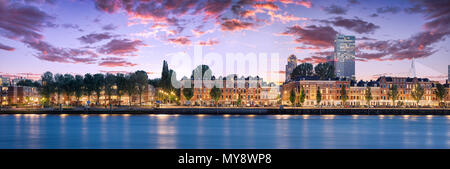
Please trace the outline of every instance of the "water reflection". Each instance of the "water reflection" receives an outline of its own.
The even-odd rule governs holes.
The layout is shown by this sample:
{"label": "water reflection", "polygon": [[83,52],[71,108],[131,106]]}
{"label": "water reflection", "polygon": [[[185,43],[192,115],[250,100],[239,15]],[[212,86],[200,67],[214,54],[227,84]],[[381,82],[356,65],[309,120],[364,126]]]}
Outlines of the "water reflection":
{"label": "water reflection", "polygon": [[450,116],[440,116],[434,115],[422,116],[400,115],[402,116],[384,115],[373,116],[361,115],[340,116],[330,115],[269,115],[265,116],[245,115],[178,115],[174,114],[148,115],[133,115],[129,114],[115,115],[71,115],[65,114],[57,115],[18,114],[0,116],[0,148],[450,148]]}

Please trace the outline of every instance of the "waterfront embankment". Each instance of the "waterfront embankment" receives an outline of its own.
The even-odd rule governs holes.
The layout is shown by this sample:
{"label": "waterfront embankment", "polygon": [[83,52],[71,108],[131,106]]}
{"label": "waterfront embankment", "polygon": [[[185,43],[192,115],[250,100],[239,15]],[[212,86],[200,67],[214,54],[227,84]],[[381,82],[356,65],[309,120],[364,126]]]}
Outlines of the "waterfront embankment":
{"label": "waterfront embankment", "polygon": [[225,114],[236,115],[450,115],[450,109],[430,108],[352,108],[286,108],[282,109],[278,108],[136,108],[132,109],[115,109],[111,110],[107,109],[85,109],[81,110],[71,109],[58,110],[30,109],[12,109],[0,110],[0,114],[176,114],[195,115],[199,114],[214,115],[221,115]]}

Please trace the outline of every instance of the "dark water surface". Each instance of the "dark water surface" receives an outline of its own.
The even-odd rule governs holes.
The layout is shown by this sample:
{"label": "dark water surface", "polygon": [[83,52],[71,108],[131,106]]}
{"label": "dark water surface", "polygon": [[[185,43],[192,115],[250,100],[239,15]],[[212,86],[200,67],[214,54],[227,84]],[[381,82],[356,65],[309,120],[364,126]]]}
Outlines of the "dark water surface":
{"label": "dark water surface", "polygon": [[0,148],[131,148],[267,148],[419,148],[450,148],[450,116],[341,116],[325,115],[321,116],[301,115],[265,115],[261,116],[243,115],[238,116],[220,115],[0,115]]}

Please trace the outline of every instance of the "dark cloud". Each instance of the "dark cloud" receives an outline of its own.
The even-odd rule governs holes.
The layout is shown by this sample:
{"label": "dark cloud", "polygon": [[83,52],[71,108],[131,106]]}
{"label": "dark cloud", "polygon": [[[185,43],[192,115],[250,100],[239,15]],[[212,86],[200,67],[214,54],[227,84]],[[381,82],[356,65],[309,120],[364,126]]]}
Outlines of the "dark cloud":
{"label": "dark cloud", "polygon": [[324,11],[330,14],[333,14],[342,15],[346,14],[347,10],[346,8],[339,6],[333,4],[333,5],[326,7],[323,8]]}
{"label": "dark cloud", "polygon": [[377,13],[381,14],[386,13],[390,13],[395,14],[399,12],[400,12],[401,9],[398,7],[390,6],[386,6],[388,7],[384,7],[378,8],[376,9]]}
{"label": "dark cloud", "polygon": [[[433,44],[443,41],[450,35],[450,1],[435,1],[413,0],[414,6],[421,6],[422,9],[415,11],[423,13],[428,21],[424,25],[425,30],[415,34],[407,39],[395,40],[377,41],[365,42],[358,45],[360,52],[357,57],[368,60],[377,60],[381,61],[386,60],[399,60],[428,57],[438,51],[433,46]],[[365,52],[368,50],[376,52]]]}
{"label": "dark cloud", "polygon": [[122,58],[114,57],[110,57],[108,58],[102,58],[100,61],[99,66],[108,67],[132,67],[138,65],[127,61]]}
{"label": "dark cloud", "polygon": [[226,19],[221,25],[221,30],[226,31],[232,31],[247,30],[252,29],[255,23],[247,22],[240,21],[236,19]]}
{"label": "dark cloud", "polygon": [[380,28],[379,26],[369,22],[364,21],[357,17],[353,19],[348,19],[340,17],[336,17],[331,20],[322,20],[322,22],[331,24],[338,27],[343,27],[347,29],[361,34],[362,33],[373,33],[376,29]]}
{"label": "dark cloud", "polygon": [[180,45],[191,45],[191,40],[190,40],[186,37],[179,37],[175,38],[171,38],[167,40],[171,43],[172,43]]}
{"label": "dark cloud", "polygon": [[113,38],[114,36],[109,33],[92,33],[78,38],[82,43],[91,44],[107,39]]}
{"label": "dark cloud", "polygon": [[78,63],[93,64],[97,59],[98,55],[95,53],[91,51],[87,50],[70,48],[61,48],[55,47],[43,41],[29,41],[25,42],[28,46],[38,51],[38,52],[35,56],[39,59],[52,62],[67,63]]}
{"label": "dark cloud", "polygon": [[11,3],[8,1],[0,0],[0,35],[4,36],[11,39],[17,40],[36,41],[42,39],[43,36],[41,34],[42,29],[48,25],[54,25],[50,22],[55,18],[33,6],[19,4],[17,3]]}
{"label": "dark cloud", "polygon": [[378,17],[379,15],[375,13],[374,13],[369,16],[371,17]]}
{"label": "dark cloud", "polygon": [[109,24],[102,27],[102,29],[106,31],[109,31],[117,29],[117,28],[118,27],[113,24]]}
{"label": "dark cloud", "polygon": [[74,24],[62,24],[61,26],[64,28],[69,29],[73,29],[77,30],[81,32],[85,31],[78,26],[80,25]]}
{"label": "dark cloud", "polygon": [[114,39],[109,42],[98,49],[97,51],[100,53],[108,55],[125,56],[134,56],[134,54],[133,53],[138,51],[138,47],[143,46],[147,46],[140,40],[135,40],[123,39],[117,40],[119,39]]}
{"label": "dark cloud", "polygon": [[10,51],[14,51],[15,49],[15,48],[5,45],[1,43],[0,44],[0,49],[3,50]]}
{"label": "dark cloud", "polygon": [[288,27],[288,30],[281,34],[284,35],[289,35],[294,36],[296,37],[295,42],[300,43],[306,45],[310,45],[316,47],[324,48],[328,48],[333,46],[333,42],[338,32],[333,29],[332,27],[328,26],[320,26],[312,25],[304,27],[303,27],[296,25],[297,26]]}
{"label": "dark cloud", "polygon": [[230,7],[232,2],[231,0],[187,0],[183,1],[163,0],[154,1],[142,0],[136,0],[132,1],[128,0],[96,0],[95,2],[96,8],[102,11],[109,13],[114,13],[120,10],[126,11],[128,15],[133,18],[148,20],[151,20],[155,22],[165,23],[174,26],[176,26],[179,30],[184,28],[180,25],[181,20],[176,19],[184,15],[190,14],[191,15],[198,15],[203,14],[207,19],[212,18],[216,18],[221,15],[224,11]]}

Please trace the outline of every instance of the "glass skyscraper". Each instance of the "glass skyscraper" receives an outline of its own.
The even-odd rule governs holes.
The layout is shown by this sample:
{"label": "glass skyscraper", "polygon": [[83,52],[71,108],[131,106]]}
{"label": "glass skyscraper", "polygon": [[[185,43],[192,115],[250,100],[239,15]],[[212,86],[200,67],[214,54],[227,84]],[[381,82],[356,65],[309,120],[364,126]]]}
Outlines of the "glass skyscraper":
{"label": "glass skyscraper", "polygon": [[291,80],[291,74],[296,67],[297,65],[297,57],[294,55],[290,55],[288,58],[288,64],[286,66],[286,77],[285,82],[287,82]]}
{"label": "glass skyscraper", "polygon": [[336,77],[352,79],[355,79],[355,36],[348,36],[340,34],[338,34],[334,42],[334,62]]}

